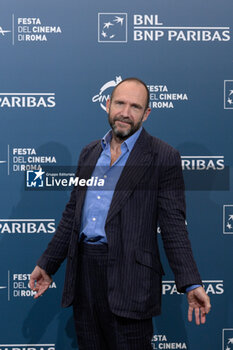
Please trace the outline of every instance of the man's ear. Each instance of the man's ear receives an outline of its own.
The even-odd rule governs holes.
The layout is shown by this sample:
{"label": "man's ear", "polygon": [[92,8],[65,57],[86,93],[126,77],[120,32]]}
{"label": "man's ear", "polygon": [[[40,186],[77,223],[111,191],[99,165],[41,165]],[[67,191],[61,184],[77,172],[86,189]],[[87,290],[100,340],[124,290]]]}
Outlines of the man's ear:
{"label": "man's ear", "polygon": [[109,97],[106,102],[106,110],[108,114],[109,112],[111,101]]}
{"label": "man's ear", "polygon": [[151,111],[151,108],[147,108],[145,112],[144,111],[143,122],[146,121]]}

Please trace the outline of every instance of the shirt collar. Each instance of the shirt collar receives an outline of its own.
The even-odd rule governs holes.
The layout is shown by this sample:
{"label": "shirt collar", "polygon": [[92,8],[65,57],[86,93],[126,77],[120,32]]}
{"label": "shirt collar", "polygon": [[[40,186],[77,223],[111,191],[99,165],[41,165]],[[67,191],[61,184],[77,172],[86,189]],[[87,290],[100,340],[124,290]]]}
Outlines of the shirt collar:
{"label": "shirt collar", "polygon": [[[142,125],[139,130],[138,130],[132,135],[123,142],[122,145],[125,144],[128,150],[131,152],[132,148],[134,147],[134,145],[138,138],[142,130]],[[112,137],[112,130],[110,129],[104,136],[101,140],[101,145],[104,150],[108,144],[110,144]]]}

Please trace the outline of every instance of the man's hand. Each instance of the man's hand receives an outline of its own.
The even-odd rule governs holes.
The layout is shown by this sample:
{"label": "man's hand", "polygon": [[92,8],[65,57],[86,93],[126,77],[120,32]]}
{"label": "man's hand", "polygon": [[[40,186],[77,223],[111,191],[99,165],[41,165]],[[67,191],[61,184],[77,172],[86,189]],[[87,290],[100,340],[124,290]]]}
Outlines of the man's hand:
{"label": "man's hand", "polygon": [[206,314],[208,314],[211,308],[210,299],[206,293],[203,287],[199,287],[195,289],[194,289],[187,293],[187,297],[189,305],[188,314],[188,319],[191,323],[193,311],[194,309],[196,323],[197,325],[204,324],[206,320]]}
{"label": "man's hand", "polygon": [[49,287],[52,281],[52,278],[47,274],[45,270],[44,270],[38,266],[36,266],[32,273],[31,273],[29,285],[32,290],[37,292],[34,297],[34,299],[35,299],[41,296]]}

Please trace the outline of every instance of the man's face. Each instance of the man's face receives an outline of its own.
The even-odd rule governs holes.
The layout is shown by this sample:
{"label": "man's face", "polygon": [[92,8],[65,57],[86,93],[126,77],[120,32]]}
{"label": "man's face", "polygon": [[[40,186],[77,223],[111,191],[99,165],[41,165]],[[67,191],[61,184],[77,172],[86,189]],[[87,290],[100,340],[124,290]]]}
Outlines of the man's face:
{"label": "man's face", "polygon": [[115,136],[122,140],[126,139],[134,133],[140,128],[142,124],[147,118],[150,112],[150,108],[146,108],[146,100],[147,96],[145,88],[142,84],[135,82],[130,81],[122,83],[119,87],[117,87],[111,100],[107,100],[106,111],[107,109],[109,123],[112,129]]}

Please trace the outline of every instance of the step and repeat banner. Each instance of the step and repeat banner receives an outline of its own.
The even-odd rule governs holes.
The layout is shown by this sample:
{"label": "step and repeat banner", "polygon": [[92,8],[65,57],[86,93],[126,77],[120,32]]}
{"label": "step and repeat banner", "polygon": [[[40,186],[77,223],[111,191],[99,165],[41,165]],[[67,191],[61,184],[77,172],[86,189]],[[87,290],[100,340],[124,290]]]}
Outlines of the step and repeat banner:
{"label": "step and repeat banner", "polygon": [[[112,90],[122,79],[129,77],[137,77],[145,81],[150,91],[151,114],[144,126],[149,133],[164,140],[180,151],[186,186],[187,216],[187,225],[195,256],[206,291],[211,298],[212,310],[208,316],[206,324],[199,327],[187,321],[187,305],[186,296],[178,293],[162,247],[160,234],[158,230],[163,265],[166,273],[163,282],[162,315],[154,319],[153,349],[233,350],[233,282],[232,278],[233,256],[233,200],[232,181],[233,121],[233,43],[232,22],[233,4],[231,0],[196,1],[146,0],[143,4],[140,0],[110,2],[106,0],[96,1],[54,1],[11,0],[1,2],[0,23],[0,61],[1,65],[0,84],[0,262],[0,303],[1,307],[0,350],[78,350],[74,328],[71,308],[61,309],[60,304],[64,278],[65,263],[61,267],[47,293],[35,302],[28,286],[30,275],[39,257],[53,236],[70,193],[72,183],[68,181],[59,182],[55,175],[58,171],[70,173],[74,170],[81,150],[86,144],[103,136],[109,129],[105,105]],[[46,189],[42,189],[42,171],[50,173]]]}

